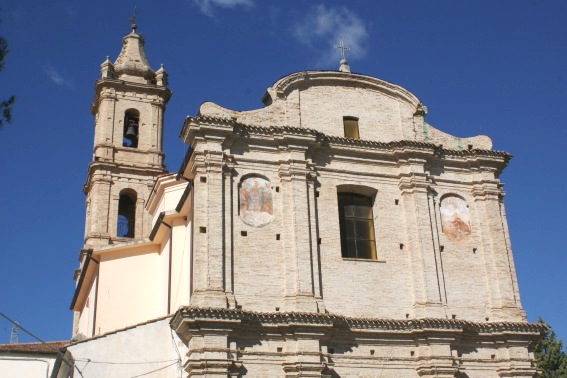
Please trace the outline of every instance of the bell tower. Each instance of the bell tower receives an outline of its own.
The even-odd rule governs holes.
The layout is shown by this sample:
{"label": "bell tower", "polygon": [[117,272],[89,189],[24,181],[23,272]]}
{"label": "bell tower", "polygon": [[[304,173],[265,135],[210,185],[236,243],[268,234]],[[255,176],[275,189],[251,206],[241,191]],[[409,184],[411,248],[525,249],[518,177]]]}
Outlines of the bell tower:
{"label": "bell tower", "polygon": [[114,64],[107,58],[101,65],[101,76],[95,85],[95,96],[90,109],[95,118],[93,159],[88,168],[88,176],[83,189],[87,197],[86,203],[85,248],[144,238],[148,236],[151,228],[149,215],[144,207],[157,176],[166,172],[164,165],[164,154],[162,150],[164,110],[172,92],[167,88],[167,74],[162,65],[155,73],[151,68],[144,53],[144,39],[136,31],[136,25],[133,23],[131,32],[124,36],[120,53]]}

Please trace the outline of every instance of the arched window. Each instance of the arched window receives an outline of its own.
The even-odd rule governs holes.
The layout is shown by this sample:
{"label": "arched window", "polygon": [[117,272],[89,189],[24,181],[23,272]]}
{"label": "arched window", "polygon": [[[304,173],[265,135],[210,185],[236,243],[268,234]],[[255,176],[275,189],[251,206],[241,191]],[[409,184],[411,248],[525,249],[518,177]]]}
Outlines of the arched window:
{"label": "arched window", "polygon": [[372,207],[373,201],[372,197],[360,194],[349,192],[338,192],[338,200],[340,228],[342,257],[350,258],[369,259],[375,260],[377,259]]}
{"label": "arched window", "polygon": [[130,189],[126,189],[120,192],[118,211],[117,234],[118,237],[134,238],[135,234],[135,222],[136,204],[137,196],[136,192]]}
{"label": "arched window", "polygon": [[125,112],[123,132],[123,146],[125,147],[138,148],[139,130],[139,121],[140,113],[135,109],[130,109]]}

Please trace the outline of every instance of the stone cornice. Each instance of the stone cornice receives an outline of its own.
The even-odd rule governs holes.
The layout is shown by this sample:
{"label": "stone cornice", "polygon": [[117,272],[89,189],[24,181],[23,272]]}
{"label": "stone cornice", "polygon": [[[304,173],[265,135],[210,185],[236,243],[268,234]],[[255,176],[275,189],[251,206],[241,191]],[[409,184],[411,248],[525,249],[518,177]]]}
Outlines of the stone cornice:
{"label": "stone cornice", "polygon": [[320,85],[347,86],[352,86],[361,87],[383,93],[393,97],[398,98],[416,107],[419,103],[417,97],[403,87],[377,78],[361,74],[353,73],[346,74],[342,72],[318,70],[319,71],[303,71],[292,73],[281,78],[276,81],[263,97],[265,104],[268,96],[272,102],[276,100],[276,97],[285,96],[295,89],[315,86]]}
{"label": "stone cornice", "polygon": [[153,84],[148,84],[132,82],[116,79],[102,79],[96,81],[94,91],[95,95],[91,107],[91,113],[96,115],[101,98],[101,92],[103,88],[113,88],[119,91],[127,92],[128,91],[133,91],[139,93],[155,94],[162,98],[164,102],[164,106],[168,102],[172,94],[171,90],[166,87]]}
{"label": "stone cornice", "polygon": [[290,326],[297,325],[301,326],[346,327],[354,331],[359,330],[367,330],[385,332],[417,333],[426,332],[453,332],[483,334],[488,335],[518,334],[536,337],[547,331],[548,325],[541,323],[515,322],[475,322],[460,320],[431,318],[400,320],[387,319],[347,317],[333,314],[290,312],[273,312],[267,313],[229,309],[193,307],[189,306],[180,308],[171,320],[170,325],[177,330],[185,320],[200,321],[236,322],[248,321],[268,326]]}
{"label": "stone cornice", "polygon": [[380,142],[368,140],[358,140],[334,136],[330,136],[313,129],[285,126],[281,127],[277,126],[267,127],[242,124],[232,119],[207,116],[199,116],[195,117],[187,117],[179,136],[187,142],[189,126],[193,124],[222,127],[226,129],[231,128],[233,133],[243,137],[260,136],[269,136],[275,139],[293,136],[307,138],[321,147],[338,148],[352,148],[373,150],[380,149],[396,154],[421,153],[434,156],[440,159],[454,158],[471,162],[476,161],[489,162],[494,164],[506,166],[512,156],[507,152],[495,150],[476,149],[456,150],[443,148],[443,146],[430,143],[408,140],[404,140],[388,142]]}
{"label": "stone cornice", "polygon": [[105,179],[103,180],[94,176],[98,173],[105,175],[115,175],[119,173],[132,173],[138,175],[143,175],[147,177],[145,178],[154,182],[156,176],[169,173],[165,168],[153,166],[137,166],[129,164],[112,162],[110,161],[92,161],[89,165],[87,171],[87,178],[83,186],[83,191],[86,195],[90,189],[91,183],[97,181],[106,181],[110,182],[110,178]]}

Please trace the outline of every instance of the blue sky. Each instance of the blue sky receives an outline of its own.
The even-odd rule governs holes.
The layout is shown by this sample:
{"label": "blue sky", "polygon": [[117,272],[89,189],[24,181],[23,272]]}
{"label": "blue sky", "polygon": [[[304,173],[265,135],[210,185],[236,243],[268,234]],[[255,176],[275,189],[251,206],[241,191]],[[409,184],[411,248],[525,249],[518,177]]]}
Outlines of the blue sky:
{"label": "blue sky", "polygon": [[[173,94],[167,109],[164,142],[168,169],[177,170],[186,148],[177,137],[185,116],[194,114],[203,101],[210,100],[232,109],[260,108],[263,91],[281,76],[304,69],[338,69],[339,53],[333,46],[341,33],[351,50],[346,53],[352,70],[399,84],[414,93],[429,109],[427,122],[456,136],[490,135],[496,148],[515,155],[502,177],[507,194],[505,200],[523,308],[532,322],[542,315],[567,342],[566,248],[564,243],[567,179],[564,170],[566,141],[567,67],[567,1],[516,0],[438,1],[278,1],[274,0],[84,1],[5,0],[0,11],[0,34],[9,42],[10,52],[0,76],[0,99],[16,94],[14,120],[0,132],[0,310],[46,340],[70,338],[73,315],[68,310],[74,288],[73,273],[82,244],[85,212],[82,189],[92,152],[93,118],[89,111],[94,84],[106,54],[114,61],[120,49],[122,36],[129,32],[129,17],[136,2],[139,30],[146,38],[146,54],[154,70],[164,62]],[[0,342],[9,342],[9,323],[0,319]],[[21,332],[20,341],[31,340]]]}

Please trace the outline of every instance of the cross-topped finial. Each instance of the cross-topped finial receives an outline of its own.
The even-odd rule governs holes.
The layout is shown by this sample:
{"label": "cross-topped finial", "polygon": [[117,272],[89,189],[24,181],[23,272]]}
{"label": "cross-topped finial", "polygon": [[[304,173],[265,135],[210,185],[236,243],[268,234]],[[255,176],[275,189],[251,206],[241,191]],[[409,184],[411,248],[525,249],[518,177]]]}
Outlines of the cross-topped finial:
{"label": "cross-topped finial", "polygon": [[345,56],[345,50],[350,50],[350,48],[345,46],[343,40],[342,35],[341,33],[339,41],[339,45],[335,45],[335,49],[336,48],[340,49],[341,53],[341,59],[340,64],[339,71],[344,72],[350,73],[350,66],[349,66]]}
{"label": "cross-topped finial", "polygon": [[133,14],[132,15],[128,20],[131,22],[132,32],[136,32],[135,31],[137,27],[137,26],[135,22],[136,21],[137,11],[136,6],[134,6]]}
{"label": "cross-topped finial", "polygon": [[341,33],[339,41],[339,45],[335,45],[335,49],[336,48],[340,49],[341,53],[341,60],[345,60],[346,62],[345,51],[346,50],[350,50],[350,48],[344,45],[343,39]]}

